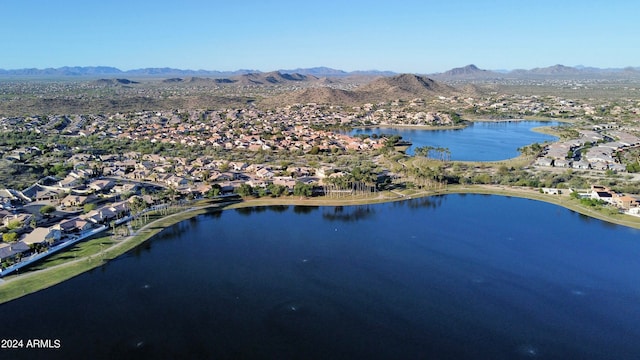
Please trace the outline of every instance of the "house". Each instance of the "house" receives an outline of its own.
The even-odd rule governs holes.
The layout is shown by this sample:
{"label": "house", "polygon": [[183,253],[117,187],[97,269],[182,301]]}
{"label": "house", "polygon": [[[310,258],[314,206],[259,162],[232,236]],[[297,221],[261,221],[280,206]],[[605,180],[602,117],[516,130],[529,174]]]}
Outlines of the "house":
{"label": "house", "polygon": [[22,225],[21,228],[25,228],[29,226],[33,218],[33,215],[29,214],[14,214],[16,215],[11,215],[4,217],[3,221],[4,227],[9,226],[10,223],[14,222],[18,222]]}
{"label": "house", "polygon": [[0,243],[0,263],[7,261],[14,261],[21,256],[21,255],[30,251],[30,247],[22,241],[18,241],[10,244]]}
{"label": "house", "polygon": [[64,188],[72,188],[80,185],[82,182],[79,178],[69,175],[66,177],[58,183],[58,186]]}
{"label": "house", "polygon": [[111,205],[108,207],[111,211],[115,213],[117,217],[120,217],[126,215],[129,211],[129,202],[127,201],[122,201],[124,202],[115,203]]}
{"label": "house", "polygon": [[593,185],[591,191],[591,198],[593,199],[600,200],[604,201],[608,203],[613,203],[613,199],[614,193],[608,188],[603,186],[597,185]]}
{"label": "house", "polygon": [[102,208],[91,211],[83,216],[83,220],[89,221],[95,224],[103,224],[117,218],[117,213],[109,208],[107,207],[102,207]]}
{"label": "house", "polygon": [[27,234],[23,237],[21,241],[28,245],[39,244],[52,244],[61,239],[61,230],[52,228],[36,227],[32,232]]}
{"label": "house", "polygon": [[172,175],[165,180],[165,183],[170,186],[177,187],[185,186],[188,185],[188,180],[185,178],[177,176]]}
{"label": "house", "polygon": [[96,180],[92,181],[89,185],[89,187],[97,192],[104,192],[110,190],[115,184],[112,180],[104,179],[100,180]]}
{"label": "house", "polygon": [[297,181],[291,177],[275,177],[271,180],[273,180],[273,184],[285,186],[290,189],[293,189]]}
{"label": "house", "polygon": [[626,172],[627,170],[626,166],[622,164],[618,163],[614,163],[612,164],[608,164],[609,171],[610,170],[617,172]]}
{"label": "house", "polygon": [[631,196],[622,194],[624,195],[616,195],[612,197],[612,201],[614,205],[618,207],[623,209],[628,210],[635,207],[638,207],[639,205],[638,199],[635,198]]}
{"label": "house", "polygon": [[61,204],[66,207],[75,207],[82,206],[89,202],[89,196],[75,195],[69,195],[65,197],[65,198],[61,200]]}
{"label": "house", "polygon": [[242,162],[230,162],[229,165],[231,167],[236,171],[241,171],[246,169],[248,165],[246,163]]}
{"label": "house", "polygon": [[541,189],[544,194],[558,195],[562,193],[563,192],[559,189],[555,188],[543,188]]}
{"label": "house", "polygon": [[63,221],[58,224],[53,227],[59,230],[64,234],[83,232],[91,229],[92,227],[90,223],[77,217],[71,219]]}
{"label": "house", "polygon": [[125,183],[121,185],[115,185],[111,190],[111,192],[118,194],[127,193],[133,193],[137,192],[140,187],[141,186],[137,183]]}
{"label": "house", "polygon": [[46,188],[38,184],[35,184],[22,191],[23,195],[32,201],[49,201],[60,198],[62,192],[60,192]]}
{"label": "house", "polygon": [[549,158],[544,157],[540,157],[535,160],[535,165],[542,166],[550,167],[553,166],[554,162],[554,160]]}
{"label": "house", "polygon": [[275,174],[272,172],[267,168],[262,168],[256,171],[256,176],[263,179],[267,179],[272,178]]}
{"label": "house", "polygon": [[590,169],[591,167],[590,163],[584,160],[579,160],[581,161],[574,161],[572,164],[572,168],[577,169]]}
{"label": "house", "polygon": [[554,162],[554,167],[571,167],[571,161],[569,161],[565,159],[555,159]]}

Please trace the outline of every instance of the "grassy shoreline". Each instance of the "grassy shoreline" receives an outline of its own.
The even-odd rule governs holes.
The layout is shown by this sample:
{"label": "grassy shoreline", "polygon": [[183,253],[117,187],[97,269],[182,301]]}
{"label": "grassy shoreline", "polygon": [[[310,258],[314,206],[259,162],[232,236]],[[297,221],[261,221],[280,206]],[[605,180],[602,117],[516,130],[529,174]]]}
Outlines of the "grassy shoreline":
{"label": "grassy shoreline", "polygon": [[191,208],[153,220],[139,229],[133,234],[120,241],[108,241],[109,235],[95,238],[87,241],[112,244],[109,247],[80,258],[51,266],[41,270],[10,276],[0,282],[0,304],[17,299],[21,297],[50,287],[101,266],[147,241],[167,227],[199,215],[214,211],[247,207],[277,205],[302,206],[341,206],[375,204],[448,194],[482,194],[519,197],[555,204],[587,216],[624,226],[640,229],[640,218],[621,214],[611,215],[587,208],[565,195],[557,195],[541,194],[537,189],[489,185],[455,185],[439,191],[426,191],[406,190],[402,192],[382,192],[367,196],[334,199],[320,198],[302,198],[296,197],[247,199],[241,202],[222,204],[209,204]]}

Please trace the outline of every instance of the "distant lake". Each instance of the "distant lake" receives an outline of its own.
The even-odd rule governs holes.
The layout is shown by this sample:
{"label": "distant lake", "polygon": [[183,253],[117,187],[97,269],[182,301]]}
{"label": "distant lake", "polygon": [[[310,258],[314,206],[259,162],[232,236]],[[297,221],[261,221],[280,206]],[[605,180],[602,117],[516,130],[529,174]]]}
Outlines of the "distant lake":
{"label": "distant lake", "polygon": [[3,358],[165,359],[227,359],[246,358],[309,359],[637,359],[640,351],[640,231],[589,218],[550,204],[523,199],[485,195],[447,195],[395,203],[344,207],[308,207],[284,206],[231,210],[199,217],[171,226],[141,247],[99,268],[56,286],[0,306],[0,339],[60,339],[63,350],[0,350]]}
{"label": "distant lake", "polygon": [[411,141],[414,145],[407,150],[407,154],[413,154],[413,148],[425,146],[438,146],[448,148],[451,152],[451,159],[461,161],[495,161],[513,158],[519,155],[518,148],[535,143],[542,143],[546,141],[556,141],[557,137],[532,131],[533,128],[544,126],[558,126],[559,122],[521,121],[502,121],[498,122],[474,122],[464,129],[448,130],[427,130],[412,128],[358,128],[351,131],[348,135],[369,134],[385,134],[400,135],[405,140]]}

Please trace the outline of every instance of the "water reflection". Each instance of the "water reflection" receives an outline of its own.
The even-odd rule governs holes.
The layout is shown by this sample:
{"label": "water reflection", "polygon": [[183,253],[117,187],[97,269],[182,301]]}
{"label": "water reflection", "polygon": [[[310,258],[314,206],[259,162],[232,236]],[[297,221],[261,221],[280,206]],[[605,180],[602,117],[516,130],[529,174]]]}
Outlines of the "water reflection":
{"label": "water reflection", "polygon": [[301,206],[297,205],[293,207],[293,209],[294,213],[299,214],[308,214],[314,211],[318,210],[319,207],[317,206]]}
{"label": "water reflection", "polygon": [[262,206],[264,207],[246,207],[235,209],[236,213],[240,214],[241,215],[248,216],[252,214],[262,213],[266,211],[267,211],[267,207]]}
{"label": "water reflection", "polygon": [[323,219],[333,221],[352,222],[369,218],[375,214],[375,210],[372,206],[366,205],[361,206],[352,206],[346,207],[340,206],[332,207],[334,208],[329,207],[323,210]]}
{"label": "water reflection", "polygon": [[397,202],[393,203],[393,207],[407,207],[411,209],[415,209],[426,208],[435,209],[441,206],[445,200],[446,196],[442,195],[433,196],[411,199]]}
{"label": "water reflection", "polygon": [[280,213],[287,211],[289,208],[289,206],[287,205],[271,205],[273,206],[268,206],[268,209],[275,212]]}

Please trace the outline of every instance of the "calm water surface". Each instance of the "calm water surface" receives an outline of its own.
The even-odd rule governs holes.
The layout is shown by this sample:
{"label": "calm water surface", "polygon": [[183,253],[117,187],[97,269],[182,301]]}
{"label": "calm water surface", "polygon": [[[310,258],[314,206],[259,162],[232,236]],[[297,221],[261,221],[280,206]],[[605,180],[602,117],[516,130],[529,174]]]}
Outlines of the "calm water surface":
{"label": "calm water surface", "polygon": [[248,358],[305,359],[640,359],[640,244],[638,231],[594,220],[553,205],[517,198],[477,195],[449,195],[396,203],[353,207],[321,208],[288,206],[227,211],[174,225],[140,248],[104,266],[49,289],[0,306],[0,339],[60,338],[62,351],[0,351],[0,358],[121,359],[225,359]]}
{"label": "calm water surface", "polygon": [[429,130],[398,128],[360,128],[352,130],[349,135],[366,134],[397,134],[406,140],[410,140],[414,145],[407,150],[407,154],[413,154],[413,149],[424,146],[445,147],[451,151],[451,159],[461,161],[494,161],[512,158],[519,155],[518,148],[537,142],[542,143],[546,141],[554,141],[558,139],[552,136],[535,132],[530,129],[543,126],[556,126],[560,123],[554,122],[524,121],[503,121],[501,122],[475,122],[463,129],[451,130]]}

